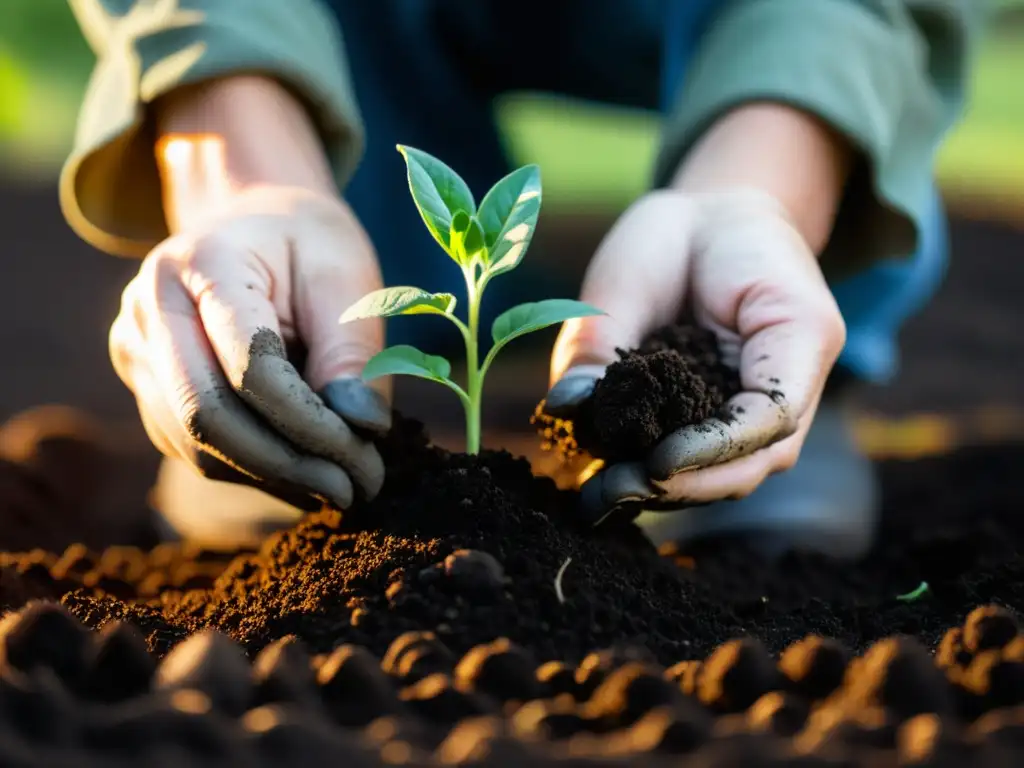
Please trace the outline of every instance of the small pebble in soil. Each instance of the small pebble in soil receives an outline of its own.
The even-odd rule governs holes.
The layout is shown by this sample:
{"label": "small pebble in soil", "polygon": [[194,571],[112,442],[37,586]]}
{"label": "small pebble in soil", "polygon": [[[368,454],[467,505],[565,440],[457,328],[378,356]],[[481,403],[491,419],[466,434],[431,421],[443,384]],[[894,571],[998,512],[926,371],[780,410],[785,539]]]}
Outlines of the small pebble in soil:
{"label": "small pebble in soil", "polygon": [[995,605],[978,606],[971,611],[964,623],[963,632],[963,646],[969,652],[976,653],[990,649],[1002,648],[1017,636],[1019,627],[1016,617],[1004,607]]}
{"label": "small pebble in soil", "polygon": [[453,673],[456,687],[461,690],[485,694],[501,702],[534,700],[540,696],[543,686],[534,674],[538,664],[528,653],[512,644],[507,638],[499,638],[491,643],[477,646],[469,651],[458,663]]}
{"label": "small pebble in soil", "polygon": [[577,688],[576,693],[581,701],[590,697],[597,688],[611,672],[626,664],[636,661],[643,662],[654,662],[652,656],[646,649],[636,646],[617,646],[588,654],[581,662],[576,670],[575,677]]}
{"label": "small pebble in soil", "polygon": [[448,555],[444,562],[444,572],[454,589],[472,594],[492,593],[501,589],[505,582],[505,574],[501,563],[492,555],[486,552],[466,549],[460,549]]}
{"label": "small pebble in soil", "polygon": [[746,712],[746,723],[752,731],[773,733],[778,736],[791,737],[801,730],[809,713],[809,706],[806,699],[795,694],[776,691],[762,695]]}
{"label": "small pebble in soil", "polygon": [[68,684],[75,684],[85,672],[91,638],[83,625],[61,606],[51,603],[38,602],[30,604],[17,613],[10,613],[0,621],[0,669],[8,667],[27,673],[39,668],[49,669]]}
{"label": "small pebble in soil", "polygon": [[731,641],[720,646],[703,664],[697,682],[697,695],[700,701],[713,710],[722,713],[733,713],[745,710],[764,694],[778,689],[783,681],[772,658],[760,641],[752,638],[745,638]]}
{"label": "small pebble in soil", "polygon": [[379,717],[401,714],[404,708],[399,704],[394,686],[382,670],[378,661],[361,646],[343,645],[335,649],[320,666],[317,672],[317,681],[322,699],[332,719],[340,725],[351,727],[364,726]]}
{"label": "small pebble in soil", "polygon": [[411,631],[401,635],[391,643],[381,663],[383,671],[405,683],[410,684],[435,672],[448,672],[453,668],[456,660],[453,654],[431,631]]}
{"label": "small pebble in soil", "polygon": [[632,724],[652,708],[670,705],[678,701],[681,695],[677,687],[667,680],[659,669],[639,662],[630,662],[609,673],[591,696],[585,706],[586,717],[603,723],[603,730],[625,727]]}
{"label": "small pebble in soil", "polygon": [[941,669],[966,666],[970,662],[971,654],[963,645],[963,627],[951,627],[944,634],[935,653],[935,665]]}
{"label": "small pebble in soil", "polygon": [[450,677],[442,673],[434,673],[401,690],[399,696],[401,701],[421,717],[434,721],[447,724],[454,724],[467,718],[489,713],[492,709],[487,699],[476,694],[459,690],[454,686]]}
{"label": "small pebble in soil", "polygon": [[783,653],[778,664],[780,671],[784,674],[793,690],[812,700],[824,698],[841,685],[851,655],[847,649],[835,641],[811,635],[789,646]]}
{"label": "small pebble in soil", "polygon": [[220,632],[206,630],[190,637],[178,645],[164,658],[157,671],[155,685],[157,689],[178,690],[184,689],[198,691],[206,695],[216,708],[232,716],[240,716],[247,709],[252,698],[253,688],[250,665],[239,646]]}
{"label": "small pebble in soil", "polygon": [[156,662],[148,650],[141,634],[132,624],[116,621],[103,627],[96,635],[85,675],[80,690],[83,696],[103,702],[114,702],[141,695],[149,688],[157,668]]}
{"label": "small pebble in soil", "polygon": [[286,636],[263,648],[253,662],[253,677],[256,687],[254,703],[258,705],[286,702],[310,708],[319,702],[316,686],[316,674],[308,651],[300,640],[293,636]]}
{"label": "small pebble in soil", "polygon": [[941,671],[936,667],[928,650],[913,638],[896,636],[877,642],[861,657],[849,665],[845,678],[843,694],[863,706],[882,706],[902,720],[924,713],[946,714],[954,710],[952,693]]}
{"label": "small pebble in soil", "polygon": [[577,702],[567,693],[546,699],[540,699],[528,702],[515,711],[510,721],[513,731],[521,737],[528,739],[538,739],[558,741],[570,738],[589,729],[590,723],[585,719]]}
{"label": "small pebble in soil", "polygon": [[367,768],[380,765],[380,761],[361,744],[358,738],[332,726],[330,722],[304,711],[277,704],[260,706],[247,712],[241,722],[243,729],[254,748],[254,754],[259,755],[265,765],[297,765],[310,766],[331,764],[342,754],[345,768]]}

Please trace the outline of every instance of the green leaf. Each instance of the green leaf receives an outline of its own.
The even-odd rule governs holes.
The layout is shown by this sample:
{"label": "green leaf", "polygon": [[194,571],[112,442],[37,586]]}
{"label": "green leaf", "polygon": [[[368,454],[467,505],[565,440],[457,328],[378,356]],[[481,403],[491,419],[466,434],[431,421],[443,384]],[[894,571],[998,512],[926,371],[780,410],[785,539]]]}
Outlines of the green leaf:
{"label": "green leaf", "polygon": [[430,293],[415,287],[398,286],[376,290],[366,295],[349,307],[342,315],[339,322],[344,323],[369,318],[419,314],[438,314],[449,315],[453,312],[456,302],[455,296],[448,293]]}
{"label": "green leaf", "polygon": [[492,337],[495,343],[503,345],[518,337],[573,318],[606,314],[603,311],[579,301],[564,299],[550,299],[537,302],[523,304],[512,308],[497,317],[492,325]]}
{"label": "green leaf", "polygon": [[478,253],[486,262],[486,248],[483,229],[476,217],[461,210],[453,217],[450,236],[451,255],[462,265],[468,264]]}
{"label": "green leaf", "polygon": [[451,255],[450,238],[453,217],[461,211],[471,214],[477,212],[474,199],[465,181],[453,170],[440,160],[420,150],[398,144],[398,151],[405,157],[410,192],[423,220],[434,239]]}
{"label": "green leaf", "polygon": [[512,270],[521,262],[529,245],[535,230],[542,200],[540,170],[537,165],[528,165],[514,171],[496,183],[481,202],[477,216],[483,228],[489,252],[490,274],[497,275]]}
{"label": "green leaf", "polygon": [[385,349],[369,360],[363,370],[362,377],[365,382],[387,375],[410,375],[448,384],[451,370],[450,363],[444,358],[427,354],[409,345],[397,345]]}
{"label": "green leaf", "polygon": [[908,593],[896,596],[897,600],[905,602],[912,602],[916,601],[925,595],[929,590],[929,585],[927,581],[922,581],[917,588]]}

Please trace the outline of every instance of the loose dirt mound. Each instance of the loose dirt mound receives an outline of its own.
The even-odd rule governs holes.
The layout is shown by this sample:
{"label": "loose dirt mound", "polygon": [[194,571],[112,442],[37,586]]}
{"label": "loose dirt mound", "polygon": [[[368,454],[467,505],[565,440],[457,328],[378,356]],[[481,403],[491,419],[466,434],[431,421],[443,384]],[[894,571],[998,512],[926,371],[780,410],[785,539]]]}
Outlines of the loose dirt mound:
{"label": "loose dirt mound", "polygon": [[[798,553],[770,563],[732,542],[656,552],[629,523],[585,529],[576,516],[577,496],[531,474],[528,463],[497,451],[475,458],[436,449],[416,422],[402,420],[380,448],[390,471],[381,496],[347,514],[325,509],[265,541],[259,550],[228,556],[170,544],[147,551],[123,546],[94,554],[77,545],[61,553],[0,554],[0,608],[13,611],[0,623],[0,765],[116,764],[287,765],[346,754],[347,764],[561,764],[688,765],[1012,765],[1024,755],[1024,643],[1015,616],[1024,602],[1023,446],[977,447],[934,459],[881,465],[885,504],[879,546],[859,564],[840,563]],[[913,602],[896,598],[923,582],[930,587]]]}

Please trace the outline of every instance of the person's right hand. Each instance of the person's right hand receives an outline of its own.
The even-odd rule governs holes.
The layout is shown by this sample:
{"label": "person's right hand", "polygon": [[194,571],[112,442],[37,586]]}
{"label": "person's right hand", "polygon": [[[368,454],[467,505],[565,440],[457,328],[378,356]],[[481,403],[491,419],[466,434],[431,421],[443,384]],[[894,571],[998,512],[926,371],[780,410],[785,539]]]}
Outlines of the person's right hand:
{"label": "person's right hand", "polygon": [[[231,196],[215,213],[186,226],[152,250],[124,292],[120,312],[110,332],[110,354],[118,375],[135,396],[148,436],[165,455],[185,459],[207,478],[249,483],[301,507],[315,507],[312,497],[346,509],[358,494],[371,499],[382,487],[385,467],[367,436],[389,430],[391,414],[386,394],[366,387],[358,377],[367,360],[383,347],[383,325],[379,320],[340,325],[339,316],[353,302],[382,284],[374,249],[348,205],[336,197],[292,186],[252,186]],[[304,377],[287,361],[284,342],[300,341],[309,352]]]}

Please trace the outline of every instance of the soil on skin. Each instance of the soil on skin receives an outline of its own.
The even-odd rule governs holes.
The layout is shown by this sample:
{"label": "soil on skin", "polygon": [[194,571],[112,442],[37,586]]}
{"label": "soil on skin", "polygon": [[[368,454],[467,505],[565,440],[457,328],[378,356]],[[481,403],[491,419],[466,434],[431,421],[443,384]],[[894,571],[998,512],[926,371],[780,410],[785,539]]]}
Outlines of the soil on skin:
{"label": "soil on skin", "polygon": [[542,403],[533,417],[543,437],[568,457],[580,451],[590,456],[614,463],[642,458],[664,437],[681,428],[720,414],[721,405],[741,389],[737,372],[723,363],[717,339],[713,332],[693,325],[671,325],[657,330],[635,350],[618,350],[620,360],[610,365],[589,398],[580,405],[571,423],[544,415]]}

